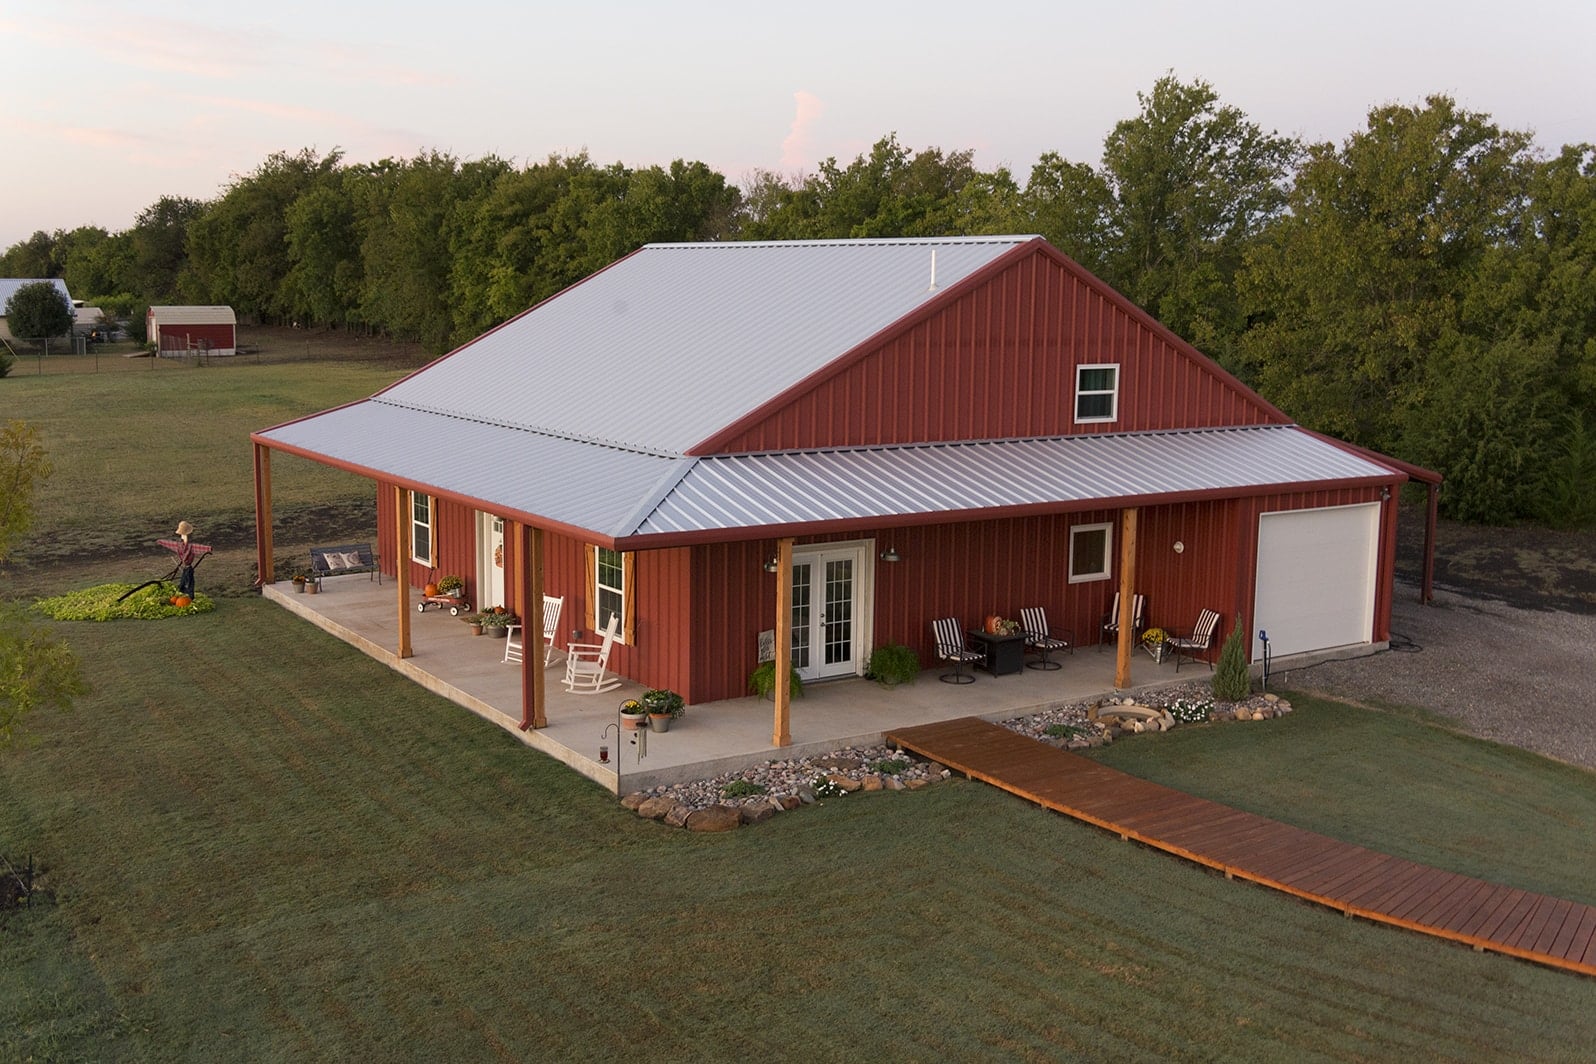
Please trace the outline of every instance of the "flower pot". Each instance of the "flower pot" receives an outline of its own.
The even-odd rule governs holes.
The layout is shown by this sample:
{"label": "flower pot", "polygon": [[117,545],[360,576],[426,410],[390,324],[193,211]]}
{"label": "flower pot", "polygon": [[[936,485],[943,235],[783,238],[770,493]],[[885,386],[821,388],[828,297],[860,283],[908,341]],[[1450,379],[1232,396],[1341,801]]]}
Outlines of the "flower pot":
{"label": "flower pot", "polygon": [[672,718],[670,714],[650,714],[648,718],[650,729],[655,732],[668,732]]}
{"label": "flower pot", "polygon": [[508,626],[499,625],[484,629],[485,633],[492,638],[507,638]]}
{"label": "flower pot", "polygon": [[317,583],[313,581],[307,581],[306,586],[305,584],[306,590],[309,594],[317,594],[319,591],[319,587]]}
{"label": "flower pot", "polygon": [[627,730],[639,730],[648,719],[647,714],[632,714],[622,713],[620,716],[622,727]]}
{"label": "flower pot", "polygon": [[473,636],[482,636],[484,633],[483,625],[477,624],[470,625]]}
{"label": "flower pot", "polygon": [[294,586],[295,592],[301,594],[305,593],[306,587],[306,583],[303,581],[295,581]]}

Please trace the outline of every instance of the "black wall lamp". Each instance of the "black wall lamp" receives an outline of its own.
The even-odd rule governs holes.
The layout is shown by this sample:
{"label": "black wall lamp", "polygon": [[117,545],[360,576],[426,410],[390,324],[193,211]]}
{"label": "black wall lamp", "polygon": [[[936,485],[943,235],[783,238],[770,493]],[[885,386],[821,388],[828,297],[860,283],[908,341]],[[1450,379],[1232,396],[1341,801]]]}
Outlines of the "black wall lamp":
{"label": "black wall lamp", "polygon": [[896,551],[895,547],[890,546],[879,555],[880,559],[885,562],[894,563],[901,561],[901,555]]}

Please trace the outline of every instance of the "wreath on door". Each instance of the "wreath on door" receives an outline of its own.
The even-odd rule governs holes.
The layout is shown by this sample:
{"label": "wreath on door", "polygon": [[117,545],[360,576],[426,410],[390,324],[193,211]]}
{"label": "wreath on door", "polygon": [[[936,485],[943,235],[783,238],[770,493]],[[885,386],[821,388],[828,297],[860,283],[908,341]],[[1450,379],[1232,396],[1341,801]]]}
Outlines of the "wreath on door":
{"label": "wreath on door", "polygon": [[502,543],[495,546],[494,553],[494,563],[496,567],[503,568],[503,546]]}

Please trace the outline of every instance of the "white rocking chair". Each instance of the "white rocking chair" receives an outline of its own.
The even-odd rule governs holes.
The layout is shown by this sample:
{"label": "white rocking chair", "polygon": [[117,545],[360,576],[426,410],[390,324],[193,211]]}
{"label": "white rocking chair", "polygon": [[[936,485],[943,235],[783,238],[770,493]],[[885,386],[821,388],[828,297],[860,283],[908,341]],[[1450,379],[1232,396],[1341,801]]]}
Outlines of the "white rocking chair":
{"label": "white rocking chair", "polygon": [[606,675],[607,665],[615,638],[619,617],[612,613],[600,644],[573,643],[568,645],[564,686],[571,693],[590,694],[613,690],[623,683],[620,677]]}
{"label": "white rocking chair", "polygon": [[[554,643],[563,606],[564,597],[553,597],[545,595],[543,599],[542,614],[542,638],[545,646],[544,663],[545,669],[552,664],[557,653]],[[503,662],[521,662],[523,658],[523,641],[521,637],[522,625],[513,625],[508,628]]]}

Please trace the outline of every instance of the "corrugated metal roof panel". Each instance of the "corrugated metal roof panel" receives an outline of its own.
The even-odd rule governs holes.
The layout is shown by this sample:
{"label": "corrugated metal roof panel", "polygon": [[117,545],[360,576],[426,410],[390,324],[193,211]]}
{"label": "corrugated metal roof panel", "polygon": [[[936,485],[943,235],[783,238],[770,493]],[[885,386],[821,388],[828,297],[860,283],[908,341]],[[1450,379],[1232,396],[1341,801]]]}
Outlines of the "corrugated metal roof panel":
{"label": "corrugated metal roof panel", "polygon": [[70,303],[71,297],[65,281],[59,278],[44,279],[14,278],[0,278],[0,316],[4,316],[7,305],[12,297],[18,289],[26,285],[38,283],[42,280],[53,285]]}
{"label": "corrugated metal roof panel", "polygon": [[499,512],[519,512],[612,536],[631,533],[640,517],[639,504],[660,498],[694,459],[664,457],[584,443],[519,429],[413,410],[374,398],[258,433],[262,439],[304,450],[386,476],[479,500]]}
{"label": "corrugated metal roof panel", "polygon": [[[385,391],[382,396],[418,409],[676,455],[726,427],[1020,244],[1036,238],[1010,236],[867,241],[761,242],[649,245]],[[934,251],[936,288],[931,288]]]}
{"label": "corrugated metal roof panel", "polygon": [[1268,487],[1393,476],[1394,471],[1288,425],[1244,428],[804,452],[702,457],[637,529],[639,535],[672,534],[974,511],[1011,507],[1067,505],[1134,497],[1183,496],[1204,492],[1244,492]]}

